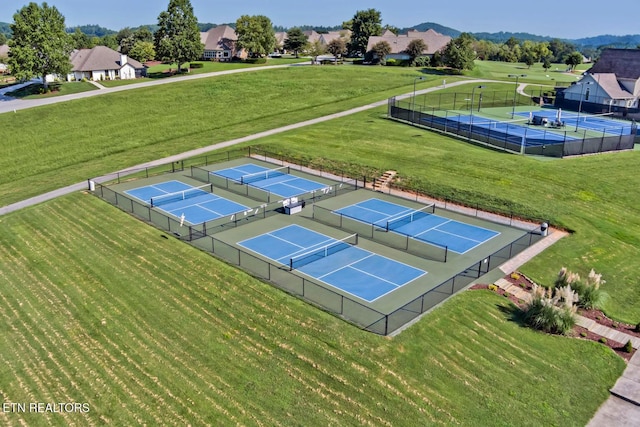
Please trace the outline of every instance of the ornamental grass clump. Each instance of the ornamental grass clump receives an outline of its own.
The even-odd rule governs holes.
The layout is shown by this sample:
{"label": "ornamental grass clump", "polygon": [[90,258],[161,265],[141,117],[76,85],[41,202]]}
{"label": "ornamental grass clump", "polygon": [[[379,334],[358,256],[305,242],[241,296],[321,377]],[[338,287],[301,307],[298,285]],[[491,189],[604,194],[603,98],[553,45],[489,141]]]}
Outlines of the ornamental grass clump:
{"label": "ornamental grass clump", "polygon": [[587,310],[594,309],[602,309],[609,295],[600,289],[600,285],[606,283],[602,278],[602,274],[598,274],[592,268],[585,281],[578,274],[570,271],[563,267],[560,271],[555,282],[555,287],[558,288],[566,286],[570,286],[578,295],[579,299],[577,303],[578,306]]}
{"label": "ornamental grass clump", "polygon": [[548,333],[559,334],[566,334],[576,325],[576,317],[575,319],[577,295],[569,286],[552,289],[546,289],[534,283],[532,291],[532,297],[529,303],[524,306],[523,311],[523,318],[526,323],[534,328]]}

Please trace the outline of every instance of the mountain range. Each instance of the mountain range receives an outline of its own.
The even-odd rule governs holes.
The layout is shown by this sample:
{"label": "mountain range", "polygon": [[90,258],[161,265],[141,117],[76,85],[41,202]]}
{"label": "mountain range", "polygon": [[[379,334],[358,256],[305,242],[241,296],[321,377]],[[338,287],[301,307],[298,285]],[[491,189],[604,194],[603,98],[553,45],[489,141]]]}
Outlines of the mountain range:
{"label": "mountain range", "polygon": [[[640,34],[619,36],[613,35],[600,35],[591,37],[576,39],[560,39],[563,41],[571,43],[575,45],[579,48],[593,48],[606,47],[629,48],[637,48],[640,44]],[[476,39],[483,40],[487,40],[496,43],[503,43],[512,37],[518,40],[529,40],[538,42],[543,41],[550,41],[559,37],[542,36],[528,33],[518,32],[504,32],[500,31],[495,33],[471,33]],[[442,34],[450,36],[454,38],[458,37],[462,32],[458,30],[435,23],[430,22],[426,22],[410,27],[400,28],[399,32],[404,33],[412,29],[420,31],[424,31],[431,29]],[[67,29],[70,32],[74,32],[77,27],[87,35],[100,37],[106,34],[114,34],[118,31],[111,30],[97,25],[86,25]],[[317,27],[305,25],[300,27],[304,30],[313,28],[322,32],[334,30],[340,30],[341,26],[329,27]],[[0,22],[0,32],[8,36],[10,35],[9,23]],[[217,25],[209,23],[199,23],[200,31],[205,31]],[[158,25],[142,25],[153,30]],[[276,31],[283,31],[287,29],[277,26]]]}

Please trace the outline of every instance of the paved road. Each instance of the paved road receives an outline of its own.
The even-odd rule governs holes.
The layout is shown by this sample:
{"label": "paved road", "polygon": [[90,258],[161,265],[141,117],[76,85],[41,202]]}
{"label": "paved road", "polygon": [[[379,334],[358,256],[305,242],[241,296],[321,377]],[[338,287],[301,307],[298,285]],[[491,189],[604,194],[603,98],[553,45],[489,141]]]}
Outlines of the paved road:
{"label": "paved road", "polygon": [[[192,150],[161,159],[148,162],[127,168],[120,171],[92,179],[97,182],[103,182],[112,179],[117,172],[122,176],[140,169],[178,161],[204,154],[211,151],[250,141],[264,137],[319,123],[386,105],[387,99],[345,111],[285,126],[227,141]],[[88,188],[88,182],[81,182],[6,206],[0,207],[0,215],[2,215],[70,193]],[[466,84],[472,82],[489,82],[490,80],[468,80],[452,83],[448,83],[446,87],[451,87]],[[417,95],[440,90],[442,86],[416,91]],[[412,96],[413,92],[395,97],[399,99],[405,99]],[[197,76],[188,76],[194,78]]]}

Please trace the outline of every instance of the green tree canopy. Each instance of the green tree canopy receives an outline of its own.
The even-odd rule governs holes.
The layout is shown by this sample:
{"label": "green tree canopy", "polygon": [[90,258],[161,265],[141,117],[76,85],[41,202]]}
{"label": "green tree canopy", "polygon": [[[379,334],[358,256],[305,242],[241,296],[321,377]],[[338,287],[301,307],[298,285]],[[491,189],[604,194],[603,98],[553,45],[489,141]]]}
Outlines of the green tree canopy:
{"label": "green tree canopy", "polygon": [[263,15],[252,16],[242,15],[236,22],[236,34],[238,38],[237,45],[240,49],[245,49],[251,57],[263,57],[274,50],[276,43],[275,34],[271,20],[267,17]]}
{"label": "green tree canopy", "polygon": [[129,51],[128,55],[132,58],[142,63],[146,62],[151,59],[155,58],[155,54],[154,43],[147,41],[136,41],[135,43]]}
{"label": "green tree canopy", "polygon": [[74,49],[90,49],[94,46],[92,38],[88,35],[82,32],[80,28],[76,27],[75,31],[71,36],[72,44]]}
{"label": "green tree canopy", "polygon": [[453,39],[448,43],[443,52],[444,64],[449,67],[458,70],[469,70],[473,69],[476,55],[473,49],[474,39],[469,33],[463,33],[457,38]]}
{"label": "green tree canopy", "polygon": [[381,13],[374,9],[369,9],[362,11],[357,11],[352,20],[344,23],[345,24],[350,23],[352,32],[351,39],[348,48],[350,55],[357,56],[365,54],[368,42],[370,36],[378,36],[382,34]]}
{"label": "green tree canopy", "polygon": [[155,42],[156,58],[168,63],[176,63],[180,72],[183,63],[196,60],[202,57],[204,52],[204,46],[200,40],[200,34],[197,23],[197,19],[193,12],[193,8],[189,0],[170,0],[167,11],[161,12],[158,18],[158,24],[159,28],[155,34]]}
{"label": "green tree canopy", "polygon": [[347,44],[344,38],[341,37],[331,40],[327,46],[327,51],[332,54],[336,58],[347,53]]}
{"label": "green tree canopy", "polygon": [[427,48],[426,43],[421,39],[415,39],[408,43],[407,47],[406,52],[410,57],[410,62],[412,66],[414,66],[417,58],[422,55]]}
{"label": "green tree canopy", "polygon": [[386,62],[386,56],[390,53],[392,49],[390,45],[387,41],[381,41],[372,46],[372,51],[376,56],[378,60],[379,64],[384,65]]}
{"label": "green tree canopy", "polygon": [[7,43],[7,37],[3,34],[5,33],[0,33],[0,45],[3,45]]}
{"label": "green tree canopy", "polygon": [[566,56],[564,63],[567,65],[571,66],[572,69],[575,69],[576,66],[582,64],[583,60],[583,56],[580,52],[576,51],[575,51],[570,54]]}
{"label": "green tree canopy", "polygon": [[46,91],[48,85],[45,77],[50,74],[64,76],[71,71],[70,54],[72,49],[70,37],[66,32],[64,16],[53,6],[49,7],[45,1],[40,7],[37,3],[32,2],[18,11],[13,17],[14,21],[10,26],[13,36],[9,43],[10,48],[9,57],[9,66],[13,75],[18,79],[30,79],[37,76],[42,77],[44,86]]}
{"label": "green tree canopy", "polygon": [[297,59],[299,51],[304,49],[308,42],[308,37],[304,33],[299,27],[292,27],[287,33],[287,37],[284,41],[284,48],[288,51],[293,51]]}

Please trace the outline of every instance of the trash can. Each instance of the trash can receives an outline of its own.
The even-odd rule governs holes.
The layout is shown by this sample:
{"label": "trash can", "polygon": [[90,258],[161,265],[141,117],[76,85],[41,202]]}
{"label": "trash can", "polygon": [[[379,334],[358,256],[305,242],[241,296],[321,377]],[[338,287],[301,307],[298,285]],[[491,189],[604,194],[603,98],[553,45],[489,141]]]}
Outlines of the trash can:
{"label": "trash can", "polygon": [[540,226],[541,235],[546,237],[548,234],[548,224],[545,222],[543,222]]}

